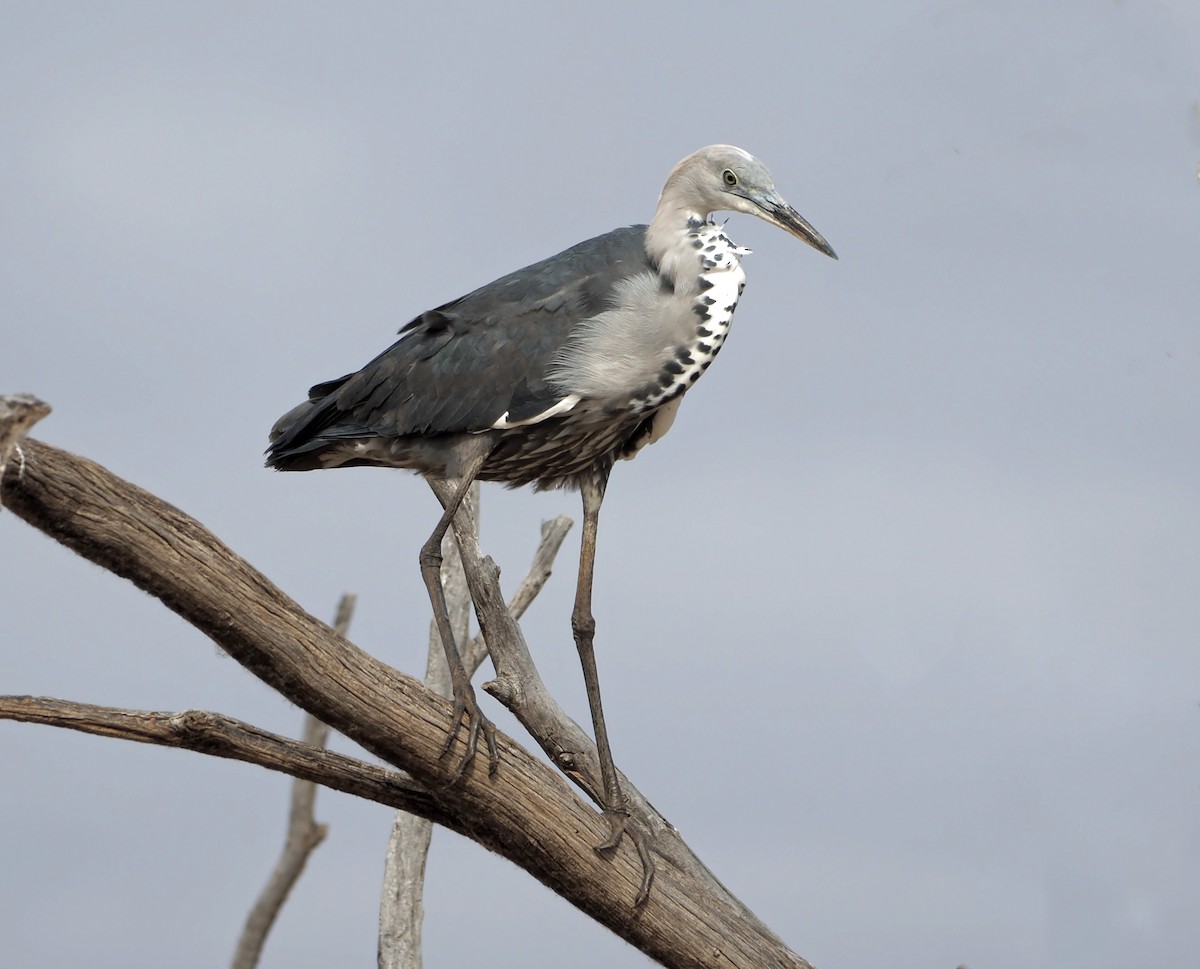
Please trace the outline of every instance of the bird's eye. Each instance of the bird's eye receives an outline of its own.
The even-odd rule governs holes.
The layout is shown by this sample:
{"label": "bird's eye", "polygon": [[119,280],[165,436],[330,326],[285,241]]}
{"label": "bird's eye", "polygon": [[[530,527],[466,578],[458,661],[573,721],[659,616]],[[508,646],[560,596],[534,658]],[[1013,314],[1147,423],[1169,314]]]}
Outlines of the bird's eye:
{"label": "bird's eye", "polygon": [[722,174],[723,181],[728,186],[732,187],[738,185],[738,177],[734,171],[730,169],[726,169]]}

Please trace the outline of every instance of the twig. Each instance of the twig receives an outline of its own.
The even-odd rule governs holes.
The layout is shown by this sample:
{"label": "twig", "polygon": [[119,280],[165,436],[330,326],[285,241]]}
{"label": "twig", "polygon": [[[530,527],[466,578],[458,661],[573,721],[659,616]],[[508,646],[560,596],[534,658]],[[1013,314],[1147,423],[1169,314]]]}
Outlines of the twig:
{"label": "twig", "polygon": [[[250,911],[237,944],[231,965],[233,969],[253,969],[259,962],[267,936],[291,890],[301,875],[310,855],[327,835],[327,825],[316,823],[314,811],[317,786],[311,779],[294,778],[292,785],[288,825],[284,846],[274,869]],[[305,713],[301,742],[312,748],[325,748],[330,729],[310,713]],[[337,607],[334,629],[341,637],[347,635],[356,599],[353,594],[342,594]]]}

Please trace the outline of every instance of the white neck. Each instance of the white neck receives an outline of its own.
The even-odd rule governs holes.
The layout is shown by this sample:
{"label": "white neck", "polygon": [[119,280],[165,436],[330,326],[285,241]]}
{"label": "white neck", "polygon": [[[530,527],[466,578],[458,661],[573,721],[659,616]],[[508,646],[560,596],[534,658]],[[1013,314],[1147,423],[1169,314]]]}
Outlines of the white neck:
{"label": "white neck", "polygon": [[685,205],[664,205],[660,204],[646,232],[645,249],[652,263],[658,267],[658,272],[675,286],[680,282],[680,268],[690,271],[685,274],[690,275],[695,261],[687,259],[695,255],[689,236],[696,222],[707,223],[707,216]]}

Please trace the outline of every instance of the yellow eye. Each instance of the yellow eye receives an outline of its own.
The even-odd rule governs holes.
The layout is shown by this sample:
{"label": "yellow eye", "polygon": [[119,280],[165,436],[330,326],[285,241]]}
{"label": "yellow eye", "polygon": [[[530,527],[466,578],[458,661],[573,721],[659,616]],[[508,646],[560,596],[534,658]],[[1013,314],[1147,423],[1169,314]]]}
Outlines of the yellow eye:
{"label": "yellow eye", "polygon": [[730,169],[726,169],[722,174],[723,181],[728,186],[732,187],[738,185],[738,178],[735,172]]}

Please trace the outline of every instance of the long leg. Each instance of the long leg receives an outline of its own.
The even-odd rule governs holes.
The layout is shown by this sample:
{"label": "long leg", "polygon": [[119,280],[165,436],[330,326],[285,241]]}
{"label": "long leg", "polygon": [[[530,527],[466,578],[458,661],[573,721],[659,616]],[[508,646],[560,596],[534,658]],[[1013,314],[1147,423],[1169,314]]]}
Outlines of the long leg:
{"label": "long leg", "polygon": [[[629,816],[621,790],[607,734],[594,651],[595,622],[591,607],[595,551],[599,513],[606,489],[609,468],[599,468],[580,484],[584,515],[577,589],[572,618],[572,628],[581,663],[593,725],[601,772],[603,812],[610,825],[610,836],[595,848],[598,852],[607,852],[616,849],[627,829]],[[654,875],[654,864],[642,836],[629,828],[643,865],[643,879],[635,904],[640,907],[648,896]]]}
{"label": "long leg", "polygon": [[467,460],[450,499],[444,503],[444,512],[430,537],[421,549],[420,558],[421,573],[428,592],[448,665],[454,697],[451,727],[441,756],[445,757],[453,745],[464,714],[468,717],[467,749],[454,775],[452,783],[460,779],[473,760],[476,752],[479,733],[483,732],[489,755],[489,775],[494,774],[499,764],[494,725],[481,712],[454,638],[441,579],[442,542],[453,518],[487,457],[487,450],[482,450]]}

